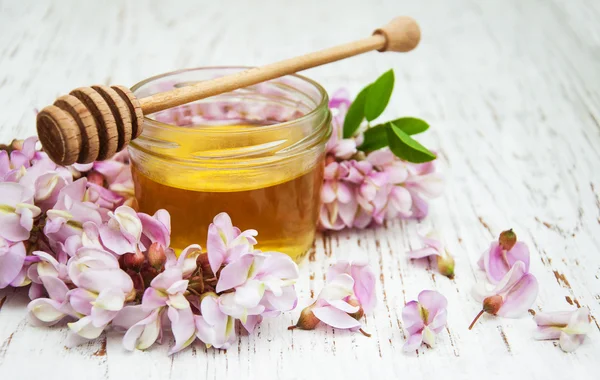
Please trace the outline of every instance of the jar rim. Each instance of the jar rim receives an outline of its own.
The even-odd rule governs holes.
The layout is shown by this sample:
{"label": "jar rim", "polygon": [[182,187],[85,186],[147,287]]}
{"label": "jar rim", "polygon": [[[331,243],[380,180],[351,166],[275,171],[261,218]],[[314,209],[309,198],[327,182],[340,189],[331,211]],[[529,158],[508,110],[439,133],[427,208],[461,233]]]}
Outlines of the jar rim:
{"label": "jar rim", "polygon": [[[261,129],[274,130],[288,126],[290,124],[302,122],[313,117],[324,107],[328,108],[329,101],[327,91],[316,81],[300,74],[289,74],[282,77],[294,77],[312,85],[318,92],[321,99],[319,103],[307,113],[297,118],[264,126]],[[133,85],[130,89],[133,93],[144,86],[154,81],[179,74],[190,72],[196,72],[212,70],[233,70],[238,69],[241,71],[256,68],[253,66],[201,66],[199,67],[182,69],[168,72],[152,76],[141,81]],[[149,123],[162,128],[176,130],[185,129],[189,129],[188,127],[173,125],[175,124],[164,123],[148,117],[144,114],[144,123]],[[203,129],[202,133],[222,133],[228,127],[226,125],[222,126],[215,126]],[[228,130],[227,132],[232,134],[245,133],[241,131],[234,131]]]}

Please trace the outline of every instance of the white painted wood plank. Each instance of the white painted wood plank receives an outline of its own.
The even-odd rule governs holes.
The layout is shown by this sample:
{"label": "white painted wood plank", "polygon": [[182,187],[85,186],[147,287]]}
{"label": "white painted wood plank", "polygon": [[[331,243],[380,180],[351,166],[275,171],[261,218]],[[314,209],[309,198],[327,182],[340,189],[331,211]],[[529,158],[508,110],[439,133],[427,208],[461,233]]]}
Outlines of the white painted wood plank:
{"label": "white painted wood plank", "polygon": [[[600,329],[596,320],[590,338],[575,353],[565,354],[551,342],[538,342],[531,339],[534,324],[530,317],[517,320],[483,318],[472,332],[466,328],[480,307],[468,296],[472,285],[482,277],[475,264],[479,254],[502,229],[513,227],[532,250],[532,270],[542,286],[534,311],[574,308],[569,302],[589,307],[593,316],[600,319],[600,72],[598,66],[600,55],[600,3],[592,0],[426,1],[254,1],[204,2],[190,1],[0,1],[0,141],[34,134],[35,111],[76,86],[98,83],[132,84],[151,75],[186,67],[236,64],[257,65],[360,37],[396,13],[415,16],[424,29],[422,45],[409,55],[371,54],[306,72],[332,91],[343,85],[354,92],[392,66],[397,72],[397,87],[386,117],[413,115],[427,119],[433,127],[424,140],[438,151],[449,183],[443,198],[433,201],[431,219],[458,261],[455,281],[436,275],[427,263],[409,262],[403,252],[418,244],[414,222],[395,222],[384,228],[328,234],[317,239],[313,255],[302,264],[301,295],[305,300],[320,289],[327,265],[344,252],[355,250],[367,252],[378,276],[379,306],[365,323],[373,338],[322,328],[312,332],[286,330],[298,312],[265,322],[254,336],[242,336],[227,353],[195,347],[168,358],[166,346],[129,354],[122,349],[117,334],[69,351],[63,347],[66,328],[40,329],[27,324],[25,294],[11,290],[0,291],[8,300],[0,312],[0,379],[41,378],[47,379],[84,378],[88,379],[287,378],[384,378],[444,376],[454,378],[564,378],[599,373]],[[426,288],[440,290],[449,300],[448,328],[435,349],[419,350],[419,356],[403,355],[402,305]]]}

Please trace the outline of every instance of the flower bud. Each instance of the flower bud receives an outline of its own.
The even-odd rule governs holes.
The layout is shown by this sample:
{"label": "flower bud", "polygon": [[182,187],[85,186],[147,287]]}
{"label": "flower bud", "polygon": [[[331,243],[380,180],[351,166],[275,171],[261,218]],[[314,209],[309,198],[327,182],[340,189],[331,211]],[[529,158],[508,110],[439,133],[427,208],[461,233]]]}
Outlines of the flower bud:
{"label": "flower bud", "polygon": [[503,299],[502,296],[498,295],[493,295],[495,296],[490,296],[484,299],[483,304],[483,310],[488,313],[495,315],[497,314],[503,303]]}
{"label": "flower bud", "polygon": [[454,277],[454,273],[455,263],[453,257],[448,254],[444,255],[446,256],[437,256],[437,263],[438,271],[443,275],[451,279],[455,278]]}
{"label": "flower bud", "polygon": [[512,229],[509,229],[511,230],[504,231],[500,234],[499,239],[499,243],[503,250],[509,251],[513,248],[517,241],[517,237],[515,233],[514,233]]}
{"label": "flower bud", "polygon": [[13,139],[11,143],[10,149],[11,147],[12,149],[10,150],[22,150],[24,141],[25,140]]}
{"label": "flower bud", "polygon": [[159,271],[163,268],[165,264],[167,259],[164,248],[159,242],[155,242],[151,244],[151,245],[148,251],[148,258],[149,264],[153,267],[158,271]]}
{"label": "flower bud", "polygon": [[206,253],[202,253],[197,257],[196,261],[197,267],[201,268],[202,272],[205,277],[210,278],[214,277],[214,273],[212,273],[212,271],[208,258],[208,254]]}
{"label": "flower bud", "polygon": [[288,330],[292,330],[296,328],[307,330],[313,330],[317,326],[320,321],[314,314],[312,311],[313,304],[303,309],[297,322],[296,325],[288,327]]}
{"label": "flower bud", "polygon": [[93,183],[97,185],[102,186],[104,185],[104,176],[100,173],[94,170],[91,170],[87,175],[87,180],[89,183]]}
{"label": "flower bud", "polygon": [[136,272],[140,270],[145,261],[145,257],[143,253],[137,248],[135,253],[127,253],[122,256],[122,264],[125,269],[130,269],[136,271]]}
{"label": "flower bud", "polygon": [[358,300],[354,299],[350,299],[347,303],[353,306],[359,306],[359,310],[357,312],[353,313],[349,313],[350,316],[357,320],[360,320],[364,315],[364,311]]}

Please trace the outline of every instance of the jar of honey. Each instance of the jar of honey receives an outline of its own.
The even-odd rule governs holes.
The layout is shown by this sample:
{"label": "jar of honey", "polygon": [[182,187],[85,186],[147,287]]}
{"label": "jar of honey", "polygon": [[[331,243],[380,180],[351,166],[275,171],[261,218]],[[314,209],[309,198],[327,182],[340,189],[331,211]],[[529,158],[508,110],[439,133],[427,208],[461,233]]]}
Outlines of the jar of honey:
{"label": "jar of honey", "polygon": [[[144,121],[143,134],[129,145],[136,196],[140,211],[151,214],[161,208],[170,211],[172,225],[171,246],[178,251],[195,242],[205,246],[208,227],[214,216],[226,211],[241,230],[252,228],[258,230],[258,249],[284,252],[297,260],[312,246],[318,218],[326,143],[331,133],[331,116],[326,92],[318,83],[298,75],[291,75],[254,86],[227,93],[147,116]],[[217,67],[182,70],[150,78],[135,85],[132,90],[138,98],[220,76],[233,74],[247,68],[237,67]]]}

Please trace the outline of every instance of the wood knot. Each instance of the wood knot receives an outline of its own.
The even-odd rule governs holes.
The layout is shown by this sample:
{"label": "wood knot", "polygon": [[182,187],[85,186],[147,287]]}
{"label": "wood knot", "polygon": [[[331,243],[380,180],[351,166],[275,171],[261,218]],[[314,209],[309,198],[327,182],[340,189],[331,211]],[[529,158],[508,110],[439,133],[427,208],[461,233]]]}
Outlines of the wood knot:
{"label": "wood knot", "polygon": [[44,150],[54,162],[60,165],[70,165],[76,163],[90,163],[95,161],[108,159],[128,145],[131,140],[139,136],[142,130],[143,114],[138,100],[129,89],[123,86],[98,86],[76,88],[68,95],[61,96],[50,106],[44,108],[37,114],[37,130],[38,136]]}

